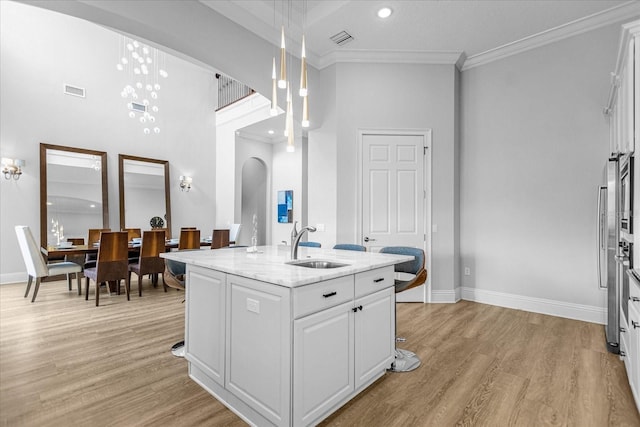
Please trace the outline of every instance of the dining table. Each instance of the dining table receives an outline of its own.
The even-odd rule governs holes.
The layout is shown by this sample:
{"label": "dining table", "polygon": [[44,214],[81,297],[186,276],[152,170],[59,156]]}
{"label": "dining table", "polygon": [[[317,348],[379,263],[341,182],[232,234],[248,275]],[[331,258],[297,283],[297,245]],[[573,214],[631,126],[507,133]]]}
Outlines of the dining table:
{"label": "dining table", "polygon": [[[41,251],[46,258],[50,260],[60,259],[74,255],[83,255],[93,253],[97,253],[100,245],[84,245],[74,245],[67,247],[63,247],[56,245],[49,245],[45,248],[41,248]],[[167,239],[165,245],[166,250],[177,249],[179,245],[179,239]],[[130,251],[135,251],[140,249],[142,243],[129,242],[128,247]],[[211,246],[211,238],[206,238],[201,240],[200,245],[204,247]]]}

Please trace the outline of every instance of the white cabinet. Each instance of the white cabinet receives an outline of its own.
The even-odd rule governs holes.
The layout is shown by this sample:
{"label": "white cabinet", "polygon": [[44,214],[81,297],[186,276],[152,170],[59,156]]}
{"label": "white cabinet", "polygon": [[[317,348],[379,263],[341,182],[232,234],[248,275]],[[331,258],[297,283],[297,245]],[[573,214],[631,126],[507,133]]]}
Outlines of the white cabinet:
{"label": "white cabinet", "polygon": [[393,288],[387,288],[383,290],[356,300],[355,306],[358,310],[355,314],[355,320],[354,324],[355,330],[355,385],[356,389],[369,382],[381,372],[390,367],[395,357],[394,348],[395,338],[395,294]]}
{"label": "white cabinet", "polygon": [[187,271],[186,303],[185,332],[185,358],[200,369],[206,372],[209,377],[220,385],[224,385],[225,363],[224,345],[225,339],[225,301],[226,279],[225,274],[206,269],[190,266]]}
{"label": "white cabinet", "polygon": [[640,60],[638,53],[640,49],[640,21],[635,21],[622,26],[622,33],[615,70],[612,74],[612,85],[606,110],[609,116],[610,128],[610,151],[612,155],[620,153],[633,153],[638,140],[639,130],[639,117],[638,109],[640,105],[638,68],[637,64]]}
{"label": "white cabinet", "polygon": [[[388,267],[357,274],[350,282],[340,277],[341,285],[338,292],[335,285],[324,282],[296,289],[293,294],[332,296],[324,298],[315,298],[315,304],[302,297],[293,298],[307,306],[328,305],[327,299],[336,297],[335,303],[341,302],[347,294],[352,297],[349,301],[321,311],[294,320],[294,354],[293,417],[295,426],[314,424],[361,388],[367,386],[389,368],[394,359],[395,323],[393,276],[393,268]],[[354,299],[354,295],[365,295]]]}
{"label": "white cabinet", "polygon": [[264,282],[195,266],[187,265],[187,309],[185,337],[190,376],[245,420],[255,425],[294,426],[315,425],[383,375],[394,359],[395,329],[395,298],[392,266],[385,267],[292,288]]}
{"label": "white cabinet", "polygon": [[290,348],[291,342],[289,289],[233,275],[227,275],[227,310],[226,373],[225,388],[267,420],[275,425],[289,425],[290,413],[290,397],[291,365]]}
{"label": "white cabinet", "polygon": [[626,365],[629,382],[637,405],[640,409],[640,284],[632,278],[629,284],[628,317],[627,329],[621,335],[622,346],[621,350],[625,353],[623,359]]}
{"label": "white cabinet", "polygon": [[294,362],[293,407],[294,425],[309,425],[351,394],[354,389],[354,325],[353,301],[342,304],[299,319],[294,321]]}

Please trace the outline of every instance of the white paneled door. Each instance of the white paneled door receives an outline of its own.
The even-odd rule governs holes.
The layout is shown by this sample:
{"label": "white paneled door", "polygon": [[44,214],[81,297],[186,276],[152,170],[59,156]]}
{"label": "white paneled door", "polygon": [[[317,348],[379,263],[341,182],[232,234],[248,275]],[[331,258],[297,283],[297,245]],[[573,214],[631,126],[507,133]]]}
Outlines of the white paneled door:
{"label": "white paneled door", "polygon": [[[405,134],[401,133],[373,133],[362,132],[361,137],[361,152],[362,164],[361,189],[362,211],[361,223],[363,243],[368,251],[377,252],[381,248],[387,246],[410,246],[427,250],[429,214],[429,192],[426,178],[429,152],[428,133]],[[427,286],[423,285],[397,295],[398,301],[412,301],[427,302],[428,298],[426,290]],[[427,262],[431,255],[427,252]]]}

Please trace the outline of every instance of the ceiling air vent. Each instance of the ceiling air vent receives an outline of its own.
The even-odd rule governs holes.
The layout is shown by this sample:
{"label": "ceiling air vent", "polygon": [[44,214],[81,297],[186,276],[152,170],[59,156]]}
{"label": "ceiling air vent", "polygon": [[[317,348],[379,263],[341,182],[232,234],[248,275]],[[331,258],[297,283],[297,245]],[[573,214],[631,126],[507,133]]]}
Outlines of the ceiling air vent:
{"label": "ceiling air vent", "polygon": [[64,84],[64,92],[65,94],[79,97],[85,98],[85,89],[80,87],[73,86],[68,84]]}
{"label": "ceiling air vent", "polygon": [[144,112],[143,113],[147,111],[147,107],[143,104],[132,102],[131,105],[130,109],[134,111],[140,112]]}
{"label": "ceiling air vent", "polygon": [[354,39],[350,34],[343,30],[343,31],[340,32],[330,37],[331,40],[335,43],[340,46],[346,44]]}

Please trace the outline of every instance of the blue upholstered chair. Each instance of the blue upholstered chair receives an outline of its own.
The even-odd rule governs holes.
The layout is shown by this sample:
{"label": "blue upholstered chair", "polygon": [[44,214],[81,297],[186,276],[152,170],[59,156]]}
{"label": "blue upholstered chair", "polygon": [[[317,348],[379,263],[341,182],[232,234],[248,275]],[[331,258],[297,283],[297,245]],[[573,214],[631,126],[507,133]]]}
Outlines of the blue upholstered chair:
{"label": "blue upholstered chair", "polygon": [[338,244],[334,245],[333,249],[343,250],[360,251],[364,252],[366,251],[366,247],[361,245],[353,244]]}
{"label": "blue upholstered chair", "polygon": [[313,247],[320,248],[321,246],[322,245],[318,242],[307,241],[305,242],[299,242],[299,246]]}
{"label": "blue upholstered chair", "polygon": [[[380,253],[384,253],[402,255],[409,255],[414,257],[414,260],[395,265],[395,273],[407,273],[412,275],[411,279],[405,280],[395,279],[395,292],[398,293],[421,285],[425,283],[427,278],[427,272],[425,269],[425,254],[423,250],[418,248],[394,246],[395,247],[385,247],[380,250]],[[415,353],[405,350],[396,348],[396,358],[390,370],[396,372],[407,372],[415,369],[421,364],[420,360]],[[406,339],[396,337],[396,341],[402,342]]]}

